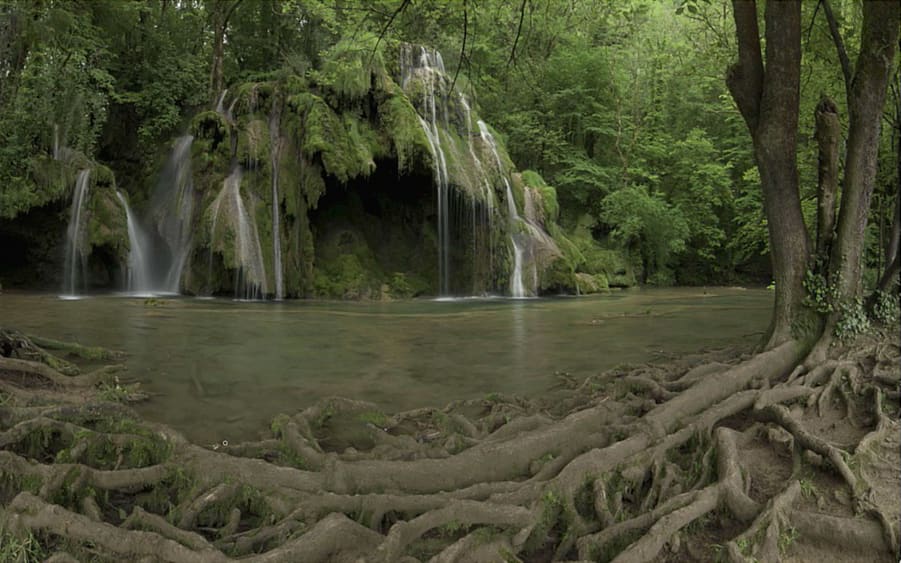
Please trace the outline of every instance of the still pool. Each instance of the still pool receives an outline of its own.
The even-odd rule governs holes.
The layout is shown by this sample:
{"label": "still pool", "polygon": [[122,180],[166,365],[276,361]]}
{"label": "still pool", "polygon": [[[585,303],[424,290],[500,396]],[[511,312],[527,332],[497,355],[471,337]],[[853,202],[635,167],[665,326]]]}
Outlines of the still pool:
{"label": "still pool", "polygon": [[652,290],[635,290],[590,297],[519,300],[500,299],[420,300],[385,303],[314,302],[238,302],[217,299],[163,298],[155,301],[123,296],[99,296],[67,301],[52,295],[9,292],[0,295],[0,325],[39,335],[127,351],[128,378],[138,379],[153,398],[136,407],[147,419],[167,423],[200,442],[252,439],[264,432],[274,414],[295,412],[326,396],[338,395],[374,402],[389,412],[483,396],[491,392],[528,395],[541,393],[557,382],[554,375],[558,370],[582,378],[622,363],[643,362],[758,338],[767,327],[774,293],[760,289],[720,288],[679,288]]}

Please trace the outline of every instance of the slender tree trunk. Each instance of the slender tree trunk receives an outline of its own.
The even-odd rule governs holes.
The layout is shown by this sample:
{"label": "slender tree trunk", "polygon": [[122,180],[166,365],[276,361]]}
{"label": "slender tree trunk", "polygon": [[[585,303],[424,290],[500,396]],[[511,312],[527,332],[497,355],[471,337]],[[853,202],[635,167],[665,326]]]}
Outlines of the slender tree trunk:
{"label": "slender tree trunk", "polygon": [[215,107],[219,97],[224,87],[224,54],[225,40],[229,21],[236,8],[240,5],[243,0],[210,0],[209,5],[210,20],[213,31],[213,49],[211,67],[209,96],[211,107]]}
{"label": "slender tree trunk", "polygon": [[766,6],[766,62],[765,69],[761,55],[756,6],[754,0],[734,0],[733,4],[739,48],[739,60],[730,70],[727,83],[752,135],[755,158],[760,174],[771,249],[771,260],[776,286],[774,312],[766,347],[771,348],[792,339],[792,325],[805,311],[803,307],[803,278],[810,258],[810,246],[801,211],[796,160],[800,81],[801,37],[800,28],[800,3],[796,1],[768,2]]}
{"label": "slender tree trunk", "polygon": [[[886,245],[885,262],[888,267],[899,255],[899,243],[901,243],[901,185],[898,185],[898,192],[894,204],[894,216],[891,229],[888,240]],[[901,143],[899,143],[899,184],[901,184]]]}
{"label": "slender tree trunk", "polygon": [[[848,303],[860,297],[863,244],[872,194],[875,182],[881,121],[889,75],[893,62],[901,20],[901,4],[895,0],[865,2],[863,6],[863,27],[860,52],[856,65],[849,95],[849,130],[842,195],[835,240],[831,254],[830,269],[842,300]],[[827,339],[840,315],[840,311],[830,315],[826,333]]]}
{"label": "slender tree trunk", "polygon": [[[898,89],[896,97],[896,108],[893,135],[895,143],[897,172],[896,182],[893,220],[890,234],[886,245],[885,262],[888,267],[898,256],[901,243],[901,70],[897,70],[896,75],[898,82]],[[901,50],[901,41],[899,41],[899,50]]]}
{"label": "slender tree trunk", "polygon": [[212,58],[210,82],[210,103],[211,107],[215,107],[219,96],[223,88],[223,69],[224,47],[225,26],[216,21],[215,15],[213,27],[214,31],[213,51]]}
{"label": "slender tree trunk", "polygon": [[841,128],[835,103],[825,96],[818,105],[815,114],[816,129],[815,134],[819,152],[817,202],[818,200],[816,255],[824,261],[828,260],[835,225],[836,205],[836,196],[838,189],[838,166],[839,144]]}
{"label": "slender tree trunk", "polygon": [[[876,290],[883,293],[888,292],[891,290],[896,278],[899,274],[899,256],[896,254],[893,260],[886,268],[877,284]],[[875,302],[876,293],[874,292],[870,305]]]}

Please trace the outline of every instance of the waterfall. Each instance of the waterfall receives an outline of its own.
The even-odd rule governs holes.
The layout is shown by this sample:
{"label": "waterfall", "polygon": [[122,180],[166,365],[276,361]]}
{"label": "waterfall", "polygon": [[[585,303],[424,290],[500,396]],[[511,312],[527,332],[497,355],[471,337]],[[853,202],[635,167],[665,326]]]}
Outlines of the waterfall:
{"label": "waterfall", "polygon": [[211,247],[215,243],[217,225],[221,222],[220,215],[225,219],[234,236],[234,266],[236,271],[235,288],[235,298],[260,299],[268,292],[265,268],[262,257],[262,252],[255,220],[246,210],[240,191],[242,169],[237,165],[223,183],[223,187],[211,206],[212,220]]}
{"label": "waterfall", "polygon": [[195,195],[191,165],[191,151],[193,136],[187,135],[177,139],[171,155],[164,168],[152,198],[153,214],[156,220],[158,232],[167,247],[167,252],[162,253],[155,261],[161,273],[151,284],[151,289],[162,292],[176,293],[180,291],[182,276],[191,248],[193,213]]}
{"label": "waterfall", "polygon": [[510,238],[514,251],[514,269],[510,282],[510,293],[515,298],[522,298],[527,296],[522,277],[522,266],[526,240],[522,240],[521,233],[523,222],[518,213],[511,186],[504,169],[494,138],[483,121],[479,120],[478,125],[481,137],[490,149],[495,159],[497,167],[505,186],[505,192],[508,208],[508,218],[510,225]]}
{"label": "waterfall", "polygon": [[116,195],[122,204],[126,213],[127,229],[129,240],[129,252],[127,268],[127,288],[129,292],[139,294],[151,294],[154,288],[150,258],[150,242],[147,235],[137,222],[123,194],[117,190]]}
{"label": "waterfall", "polygon": [[227,94],[228,89],[226,87],[221,93],[216,104],[215,111],[221,115],[225,115],[224,105],[224,101]]}
{"label": "waterfall", "polygon": [[514,248],[514,270],[510,281],[511,295],[515,298],[522,298],[526,297],[526,292],[522,278],[522,266],[524,250],[522,243],[518,239],[520,238],[517,231],[520,225],[521,221],[517,211],[511,188],[509,183],[505,177],[506,191],[506,196],[508,203],[508,212],[510,223],[510,236],[511,242]]}
{"label": "waterfall", "polygon": [[432,154],[437,192],[439,270],[439,290],[441,297],[450,293],[450,229],[449,204],[449,178],[445,155],[438,126],[438,103],[435,98],[440,97],[443,110],[443,121],[447,124],[446,91],[446,78],[443,60],[439,52],[420,47],[418,57],[414,55],[415,46],[404,45],[401,58],[402,80],[402,88],[406,89],[411,78],[415,75],[423,80],[422,111],[427,117],[419,116],[421,126],[426,135]]}
{"label": "waterfall", "polygon": [[[85,169],[78,172],[75,186],[71,208],[69,225],[67,231],[67,242],[64,269],[64,291],[66,295],[75,296],[80,288],[79,281],[81,282],[81,286],[87,287],[86,258],[84,254],[84,227],[82,223],[83,209],[87,199],[90,170]],[[81,276],[79,280],[79,272]]]}
{"label": "waterfall", "polygon": [[282,300],[284,296],[284,289],[280,226],[280,202],[278,186],[279,180],[279,164],[280,142],[279,130],[280,124],[280,116],[276,109],[276,105],[274,104],[270,117],[269,127],[270,133],[270,150],[272,193],[272,223],[273,257],[275,288],[275,300]]}
{"label": "waterfall", "polygon": [[[495,203],[493,190],[480,158],[476,150],[473,142],[471,108],[465,95],[460,91],[459,96],[461,104],[464,110],[464,117],[466,128],[466,138],[469,152],[481,181],[480,186],[485,204],[483,208],[484,212],[483,224],[486,228],[486,233],[488,256],[488,272],[494,272],[494,251],[492,238],[494,209]],[[478,221],[475,198],[472,200],[473,246],[474,273],[476,266],[476,226]]]}

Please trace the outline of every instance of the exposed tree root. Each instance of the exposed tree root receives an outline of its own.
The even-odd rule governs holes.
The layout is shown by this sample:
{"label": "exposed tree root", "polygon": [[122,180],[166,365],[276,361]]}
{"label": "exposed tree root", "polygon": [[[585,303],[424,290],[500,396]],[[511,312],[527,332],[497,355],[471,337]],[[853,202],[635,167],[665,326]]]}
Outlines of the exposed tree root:
{"label": "exposed tree root", "polygon": [[[28,358],[0,356],[0,389],[6,398],[0,409],[0,498],[5,534],[34,535],[58,562],[90,557],[102,561],[309,561],[413,562],[586,560],[628,562],[713,559],[712,542],[732,561],[775,561],[806,546],[842,542],[850,560],[880,560],[898,549],[898,409],[887,407],[884,398],[899,389],[898,346],[880,341],[840,354],[810,370],[794,370],[805,349],[792,342],[740,362],[720,352],[713,363],[699,364],[698,359],[610,372],[578,382],[567,379],[546,399],[493,396],[386,416],[370,403],[333,398],[272,422],[273,437],[245,444],[201,447],[169,428],[141,421],[129,408],[99,400],[108,372],[64,376],[38,352]],[[822,510],[833,492],[815,492],[818,483],[832,483],[836,475],[850,502]],[[762,468],[749,452],[763,446],[787,468]],[[847,430],[840,441],[822,431],[828,421]],[[16,333],[20,349],[41,348]]]}

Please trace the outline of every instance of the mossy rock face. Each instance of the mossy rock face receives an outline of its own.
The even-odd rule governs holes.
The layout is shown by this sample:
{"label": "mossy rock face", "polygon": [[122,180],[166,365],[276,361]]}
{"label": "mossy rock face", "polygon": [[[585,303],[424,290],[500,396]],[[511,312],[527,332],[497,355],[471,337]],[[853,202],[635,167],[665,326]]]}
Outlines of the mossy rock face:
{"label": "mossy rock face", "polygon": [[605,274],[596,274],[576,273],[575,278],[579,293],[584,294],[600,293],[609,291],[609,283]]}
{"label": "mossy rock face", "polygon": [[393,154],[396,158],[398,163],[398,173],[402,174],[417,166],[426,167],[431,165],[431,150],[426,137],[414,108],[407,98],[401,94],[396,94],[385,99],[379,106],[380,119],[393,148]]}
{"label": "mossy rock face", "polygon": [[91,172],[88,196],[87,243],[88,255],[101,248],[107,248],[123,267],[127,262],[129,251],[129,241],[127,225],[127,216],[124,208],[116,195],[115,177],[108,167],[97,165]]}
{"label": "mossy rock face", "polygon": [[224,102],[225,107],[231,110],[234,118],[238,119],[244,115],[251,120],[260,115],[269,115],[276,100],[278,84],[271,82],[249,82],[240,84],[237,88],[234,97],[230,97],[227,92]]}
{"label": "mossy rock face", "polygon": [[328,240],[321,241],[317,251],[315,277],[315,293],[317,297],[339,299],[364,299],[377,298],[381,293],[384,276],[379,270],[378,265],[372,252],[360,234],[354,230],[347,229],[333,233]]}
{"label": "mossy rock face", "polygon": [[[221,112],[203,111],[192,120],[194,186],[198,194],[197,223],[188,275],[191,292],[230,292],[237,264],[233,221],[217,221],[215,234],[210,208],[236,164],[242,167],[241,199],[256,225],[269,290],[275,291],[275,236],[281,250],[285,296],[370,299],[410,297],[436,291],[438,242],[434,170],[436,157],[414,105],[421,104],[425,85],[414,80],[402,90],[383,62],[382,49],[397,47],[390,42],[373,56],[339,45],[323,55],[324,65],[304,75],[230,85]],[[451,208],[466,211],[454,214],[451,253],[453,293],[466,294],[504,290],[513,264],[504,178],[509,178],[517,209],[526,210],[526,188],[536,225],[549,233],[529,252],[543,286],[575,289],[574,273],[585,259],[554,222],[559,212],[555,190],[534,174],[520,180],[501,142],[496,143],[497,157],[479,131],[477,114],[454,92],[441,112],[438,134],[448,173]],[[348,200],[335,192],[354,191],[365,209],[347,210]],[[273,178],[278,175],[278,199],[273,201]],[[279,232],[273,232],[274,213],[278,213]],[[344,225],[351,216],[354,229]],[[271,153],[277,141],[279,154]],[[339,205],[337,215],[328,209]]]}
{"label": "mossy rock face", "polygon": [[203,147],[208,149],[204,152],[214,153],[218,152],[228,158],[231,152],[230,140],[231,136],[231,127],[225,117],[214,111],[204,111],[194,117],[191,123],[191,133],[194,137],[194,147]]}
{"label": "mossy rock face", "polygon": [[237,155],[238,161],[246,168],[262,168],[270,165],[270,154],[271,150],[269,126],[267,122],[261,119],[254,119],[238,130]]}

